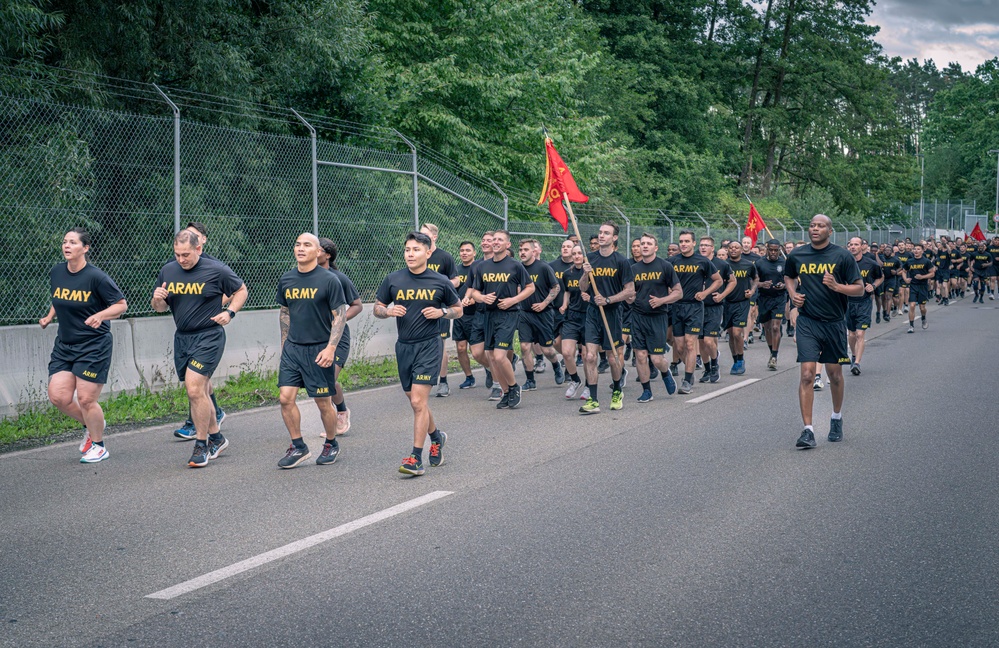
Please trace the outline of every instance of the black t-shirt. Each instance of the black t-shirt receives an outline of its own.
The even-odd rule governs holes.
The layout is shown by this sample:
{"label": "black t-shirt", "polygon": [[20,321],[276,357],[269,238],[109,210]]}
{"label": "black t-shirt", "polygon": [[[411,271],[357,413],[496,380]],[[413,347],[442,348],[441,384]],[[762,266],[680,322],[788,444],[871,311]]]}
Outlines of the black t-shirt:
{"label": "black t-shirt", "polygon": [[[491,304],[480,303],[480,307],[485,311],[493,311],[500,310],[498,304],[499,300],[518,296],[521,288],[525,288],[532,283],[530,276],[522,263],[509,256],[504,256],[502,260],[498,262],[492,259],[484,260],[474,268],[473,275],[472,287],[484,295],[496,293],[496,300]],[[510,312],[522,311],[522,301],[506,310]]]}
{"label": "black t-shirt", "polygon": [[711,282],[711,277],[717,270],[710,260],[695,251],[691,256],[685,257],[681,254],[673,256],[669,260],[678,275],[683,291],[683,296],[679,302],[691,303],[696,302],[695,294],[704,290]]}
{"label": "black t-shirt", "polygon": [[736,278],[736,286],[726,299],[727,302],[734,303],[745,301],[749,298],[745,297],[745,292],[750,289],[753,281],[759,275],[755,263],[743,256],[737,261],[727,260],[727,264],[731,272]]}
{"label": "black t-shirt", "polygon": [[[523,302],[525,305],[525,310],[531,310],[527,307],[531,305],[542,302],[547,298],[552,288],[557,285],[561,285],[552,268],[545,262],[538,260],[531,264],[524,266],[535,285],[535,292]],[[554,300],[545,310],[553,309]]]}
{"label": "black t-shirt", "polygon": [[564,272],[562,279],[562,283],[570,298],[567,311],[580,312],[585,311],[588,305],[582,298],[582,294],[580,290],[579,282],[584,273],[581,267],[577,268],[573,266]]}
{"label": "black t-shirt", "polygon": [[[472,275],[476,266],[480,261],[474,260],[468,266],[461,264],[456,268],[459,281],[456,292],[461,300],[465,299],[468,289],[471,285]],[[476,313],[477,303],[472,305],[463,307],[463,317],[468,317]]]}
{"label": "black t-shirt", "polygon": [[882,267],[883,273],[887,280],[896,275],[900,266],[900,262],[897,256],[882,256]]}
{"label": "black t-shirt", "polygon": [[986,248],[988,252],[992,256],[994,260],[999,260],[999,244],[989,244]]}
{"label": "black t-shirt", "polygon": [[672,287],[680,283],[679,279],[672,264],[668,260],[657,256],[651,262],[639,261],[632,265],[636,294],[635,300],[632,306],[633,310],[644,315],[665,315],[668,310],[668,304],[664,304],[656,308],[652,308],[649,302],[650,297],[662,298],[668,295]]}
{"label": "black t-shirt", "polygon": [[980,251],[982,252],[976,251],[972,253],[971,260],[974,270],[979,272],[985,270],[987,265],[988,264],[993,261],[992,255],[986,250]]}
{"label": "black t-shirt", "polygon": [[457,275],[456,265],[452,256],[447,252],[437,247],[431,254],[427,264],[427,268],[444,276],[449,279],[454,279]]}
{"label": "black t-shirt", "polygon": [[936,255],[933,259],[934,264],[938,269],[943,270],[949,269],[950,265],[950,257],[949,253],[942,253]]}
{"label": "black t-shirt", "polygon": [[824,248],[816,250],[811,243],[794,249],[789,256],[785,268],[785,277],[798,279],[798,291],[807,297],[799,313],[812,319],[825,322],[839,321],[845,318],[848,300],[845,294],[832,291],[822,283],[824,275],[827,271],[841,284],[854,284],[861,277],[857,263],[849,252],[843,248],[830,243]]}
{"label": "black t-shirt", "polygon": [[928,285],[928,278],[918,279],[914,276],[917,274],[924,275],[929,273],[930,269],[933,265],[933,261],[924,256],[918,259],[914,257],[910,258],[903,266],[907,277],[911,280],[911,284],[916,285]]}
{"label": "black t-shirt", "polygon": [[964,255],[956,248],[949,252],[950,258],[951,267],[955,269],[965,269],[966,267],[964,263],[965,259]]}
{"label": "black t-shirt", "polygon": [[68,264],[64,262],[54,266],[50,272],[50,285],[51,303],[55,309],[58,322],[57,338],[64,344],[76,344],[110,334],[110,321],[104,320],[97,329],[84,324],[88,318],[125,298],[119,287],[107,274],[89,262],[78,273],[73,273],[68,270]]}
{"label": "black t-shirt", "polygon": [[[331,267],[329,270],[340,281],[343,291],[344,303],[348,306],[361,297],[353,281],[345,274],[339,270]],[[349,324],[345,324],[344,334],[349,336]]]}
{"label": "black t-shirt", "polygon": [[[593,269],[593,275],[590,279],[590,285],[587,291],[590,296],[594,297],[594,284],[604,298],[608,298],[622,291],[625,285],[634,281],[631,262],[618,252],[613,252],[607,256],[602,256],[598,250],[587,254],[587,261]],[[617,308],[621,302],[604,304],[604,308]],[[592,299],[589,303],[595,308],[599,308]]]}
{"label": "black t-shirt", "polygon": [[549,264],[555,274],[556,278],[561,282],[566,271],[573,267],[573,263],[571,261],[567,262],[560,257],[549,263]]}
{"label": "black t-shirt", "polygon": [[[770,280],[772,286],[785,283],[785,266],[786,262],[785,258],[780,257],[775,261],[771,261],[764,256],[754,262],[760,284]],[[758,292],[762,295],[772,297],[780,296],[786,293],[785,287],[777,288],[768,288],[760,287]]]}
{"label": "black t-shirt", "polygon": [[[884,275],[882,269],[875,260],[863,254],[861,258],[857,263],[861,277],[865,285],[871,285]],[[866,292],[859,297],[849,296],[847,301],[858,303],[863,303],[870,300],[871,294]]]}
{"label": "black t-shirt", "polygon": [[898,268],[899,272],[904,266],[912,257],[911,253],[904,252],[900,252],[896,257],[899,262]]}
{"label": "black t-shirt", "polygon": [[438,320],[427,319],[422,312],[427,307],[442,309],[457,305],[459,298],[451,282],[441,274],[428,269],[420,274],[414,274],[406,267],[387,276],[376,292],[376,300],[386,305],[392,304],[405,306],[406,310],[405,316],[396,318],[399,342],[418,342],[441,335]]}
{"label": "black t-shirt", "polygon": [[202,256],[192,270],[184,270],[175,260],[168,263],[160,270],[155,285],[162,286],[165,282],[168,295],[166,302],[173,314],[177,330],[181,332],[190,332],[208,329],[220,325],[210,319],[222,312],[222,295],[232,296],[244,283],[225,263]]}
{"label": "black t-shirt", "polygon": [[766,257],[760,255],[753,251],[752,251],[748,253],[744,252],[741,258],[744,258],[755,264],[759,260]]}
{"label": "black t-shirt", "polygon": [[288,308],[290,325],[287,340],[296,344],[309,345],[327,343],[330,339],[333,318],[332,311],[347,303],[344,296],[343,286],[337,276],[330,270],[318,266],[311,271],[304,273],[295,268],[282,275],[277,283],[276,302],[281,306]]}

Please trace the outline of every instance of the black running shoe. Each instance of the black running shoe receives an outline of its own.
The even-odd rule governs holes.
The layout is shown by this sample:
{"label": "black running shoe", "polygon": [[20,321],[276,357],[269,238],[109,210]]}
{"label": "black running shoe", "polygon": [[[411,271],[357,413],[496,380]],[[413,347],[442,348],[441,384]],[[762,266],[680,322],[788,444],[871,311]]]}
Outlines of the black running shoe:
{"label": "black running shoe", "polygon": [[564,366],[561,361],[558,361],[553,364],[553,372],[556,385],[562,385],[565,381],[565,375]]}
{"label": "black running shoe", "polygon": [[439,443],[431,441],[429,453],[429,465],[432,467],[437,467],[443,465],[443,460],[442,449],[446,442],[447,436],[445,432],[440,432],[440,436],[441,438]]}
{"label": "black running shoe", "polygon": [[891,321],[889,313],[886,312],[884,316],[884,321],[885,323],[889,323]]}
{"label": "black running shoe", "polygon": [[285,455],[278,463],[279,467],[285,469],[291,469],[296,467],[309,458],[311,454],[307,447],[299,448],[292,444],[289,447]]}
{"label": "black running shoe", "polygon": [[698,382],[705,383],[709,382],[711,375],[710,369],[705,369]]}
{"label": "black running shoe", "polygon": [[324,445],[320,455],[316,461],[316,465],[329,465],[334,463],[338,456],[340,449],[338,444],[327,442]]}
{"label": "black running shoe", "polygon": [[536,381],[532,379],[527,379],[522,387],[523,391],[532,391],[537,389]]}
{"label": "black running shoe", "polygon": [[513,371],[515,372],[516,370],[517,363],[520,358],[517,354],[514,354],[511,362]]}
{"label": "black running shoe", "polygon": [[509,408],[509,392],[505,392],[500,401],[496,404],[496,409],[505,409]]}
{"label": "black running shoe", "polygon": [[199,441],[196,441],[193,453],[189,461],[189,467],[203,467],[207,465],[209,461],[209,452],[207,443]]}
{"label": "black running shoe", "polygon": [[602,358],[598,365],[598,373],[602,374],[606,372],[609,368],[609,363],[606,358]]}
{"label": "black running shoe", "polygon": [[227,439],[224,436],[219,439],[214,441],[210,436],[207,443],[209,454],[209,459],[212,460],[216,459],[221,453],[224,450],[228,447],[229,443]]}
{"label": "black running shoe", "polygon": [[833,442],[838,442],[842,440],[843,436],[843,423],[842,418],[838,419],[831,419],[830,424],[830,430],[828,436],[828,441]]}
{"label": "black running shoe", "polygon": [[801,449],[812,449],[816,447],[816,443],[813,432],[807,429],[804,429],[801,434],[796,443],[796,448]]}
{"label": "black running shoe", "polygon": [[485,371],[485,385],[487,389],[491,389],[493,386],[493,377],[491,372],[488,368]]}
{"label": "black running shoe", "polygon": [[632,357],[632,348],[630,344],[629,344],[625,346],[624,357],[624,361],[630,361]]}
{"label": "black running shoe", "polygon": [[650,376],[649,381],[656,380],[659,376],[659,370],[653,365],[654,366],[650,366]]}
{"label": "black running shoe", "polygon": [[521,389],[519,385],[514,384],[511,387],[508,394],[508,407],[511,409],[515,409],[520,405],[521,401]]}
{"label": "black running shoe", "polygon": [[855,363],[853,363],[851,367],[851,372],[854,376],[858,376],[862,374],[861,369],[859,364]]}
{"label": "black running shoe", "polygon": [[878,311],[876,315],[876,319],[875,323],[881,323],[881,319],[882,319],[880,310]]}

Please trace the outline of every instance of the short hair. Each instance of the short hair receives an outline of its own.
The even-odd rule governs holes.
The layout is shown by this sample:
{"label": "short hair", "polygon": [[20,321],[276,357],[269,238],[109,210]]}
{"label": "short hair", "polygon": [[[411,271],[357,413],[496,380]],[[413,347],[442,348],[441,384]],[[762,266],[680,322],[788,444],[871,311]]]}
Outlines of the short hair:
{"label": "short hair", "polygon": [[773,238],[770,239],[766,241],[766,245],[783,245],[777,239]]}
{"label": "short hair", "polygon": [[913,244],[913,248],[918,247],[923,248],[925,249],[924,245],[921,243],[918,242]]}
{"label": "short hair", "polygon": [[429,250],[432,246],[432,241],[429,236],[421,232],[413,231],[408,234],[405,240],[406,243],[413,241],[425,246]]}
{"label": "short hair", "polygon": [[658,240],[656,236],[652,233],[648,232],[643,232],[638,240],[642,238],[651,238],[658,246]]}
{"label": "short hair", "polygon": [[473,250],[475,248],[475,244],[471,241],[465,240],[466,241],[462,241],[459,245],[459,249],[464,246],[468,245],[473,247]]}
{"label": "short hair", "polygon": [[329,264],[332,269],[338,269],[335,262],[338,252],[335,242],[331,239],[323,237],[319,239],[320,246],[329,258]]}
{"label": "short hair", "polygon": [[502,235],[506,237],[509,241],[510,236],[509,232],[507,230],[503,229],[498,229],[492,232],[492,236]]}
{"label": "short hair", "polygon": [[80,240],[81,244],[88,247],[92,245],[92,239],[90,234],[85,228],[81,227],[74,227],[67,231],[67,233],[75,233]]}
{"label": "short hair", "polygon": [[425,228],[430,231],[433,236],[438,236],[439,232],[439,229],[437,225],[430,223],[422,223],[421,228]]}
{"label": "short hair", "polygon": [[589,237],[589,241],[591,241],[591,242],[598,239],[599,238],[598,235],[594,234]]}
{"label": "short hair", "polygon": [[174,245],[179,243],[189,245],[194,248],[198,247],[201,243],[197,235],[187,230],[182,230],[176,234],[174,240]]}
{"label": "short hair", "polygon": [[187,223],[186,228],[192,228],[198,231],[202,236],[206,238],[208,237],[207,230],[206,226],[200,222],[192,221]]}
{"label": "short hair", "polygon": [[699,240],[699,242],[709,241],[713,246],[714,242],[714,238],[708,235],[704,235],[706,236],[702,236]]}
{"label": "short hair", "polygon": [[579,242],[579,238],[576,234],[571,234],[566,237],[566,240],[573,241],[574,243],[578,243]]}
{"label": "short hair", "polygon": [[532,246],[534,246],[539,242],[535,239],[529,238],[519,240],[518,248],[526,244]]}
{"label": "short hair", "polygon": [[485,231],[482,235],[483,237],[487,236],[491,236],[495,234],[495,232],[491,230],[487,230],[489,231]]}
{"label": "short hair", "polygon": [[620,228],[615,222],[607,220],[602,223],[599,227],[608,226],[612,227],[614,236],[618,236],[619,234]]}
{"label": "short hair", "polygon": [[678,239],[683,237],[684,235],[688,235],[690,236],[692,241],[694,240],[695,236],[693,230],[688,229],[684,229],[679,232]]}

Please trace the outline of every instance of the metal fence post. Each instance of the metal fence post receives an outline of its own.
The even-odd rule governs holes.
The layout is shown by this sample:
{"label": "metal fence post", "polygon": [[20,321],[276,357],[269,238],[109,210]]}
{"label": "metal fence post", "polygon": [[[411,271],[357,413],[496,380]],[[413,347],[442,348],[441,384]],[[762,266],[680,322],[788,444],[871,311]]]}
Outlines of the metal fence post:
{"label": "metal fence post", "polygon": [[156,84],[152,84],[155,89],[160,95],[170,106],[173,112],[174,126],[174,231],[175,235],[179,233],[180,229],[180,112],[178,107],[174,103]]}
{"label": "metal fence post", "polygon": [[413,143],[393,128],[393,133],[405,142],[411,151],[412,155],[413,199],[414,230],[419,231],[420,227],[419,222],[419,183],[417,150]]}
{"label": "metal fence post", "polygon": [[631,226],[630,219],[625,215],[623,211],[616,206],[612,207],[614,208],[626,222],[626,239],[628,242],[629,247],[631,243]]}
{"label": "metal fence post", "polygon": [[700,213],[695,211],[694,214],[697,215],[700,220],[705,224],[706,228],[706,235],[711,237],[711,230],[710,225],[707,220],[703,218],[703,217]]}
{"label": "metal fence post", "polygon": [[504,230],[509,230],[508,207],[509,203],[507,194],[491,179],[488,180],[492,185],[503,198],[503,214]]}
{"label": "metal fence post", "polygon": [[674,238],[674,224],[672,220],[661,210],[657,210],[660,215],[669,223],[670,234],[670,238],[668,242],[673,242]]}
{"label": "metal fence post", "polygon": [[310,131],[311,149],[311,164],[313,232],[317,237],[319,236],[318,217],[318,180],[317,171],[318,167],[317,152],[317,134],[315,128],[310,124],[296,111],[292,108],[288,108],[305,126]]}

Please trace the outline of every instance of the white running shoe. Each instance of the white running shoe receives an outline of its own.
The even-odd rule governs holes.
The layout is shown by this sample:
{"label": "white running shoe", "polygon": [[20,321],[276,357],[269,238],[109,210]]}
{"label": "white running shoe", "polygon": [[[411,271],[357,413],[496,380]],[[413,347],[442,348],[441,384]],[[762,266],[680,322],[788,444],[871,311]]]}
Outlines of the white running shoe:
{"label": "white running shoe", "polygon": [[565,394],[565,398],[570,400],[575,398],[578,391],[584,387],[581,382],[576,382],[569,380],[569,384],[566,390]]}
{"label": "white running shoe", "polygon": [[813,390],[817,391],[821,391],[824,387],[824,383],[820,375],[816,374],[813,384]]}
{"label": "white running shoe", "polygon": [[85,435],[79,446],[79,450],[81,454],[85,454],[92,446],[92,440],[88,428],[84,425],[84,431]]}
{"label": "white running shoe", "polygon": [[590,392],[588,387],[584,387],[583,391],[579,397],[580,400],[586,401],[590,399]]}
{"label": "white running shoe", "polygon": [[337,423],[337,436],[345,434],[349,430],[351,425],[349,407],[343,412],[338,412],[337,415],[338,422]]}
{"label": "white running shoe", "polygon": [[96,463],[107,459],[110,455],[108,451],[105,447],[96,444],[92,444],[90,448],[83,455],[80,460],[81,463]]}

